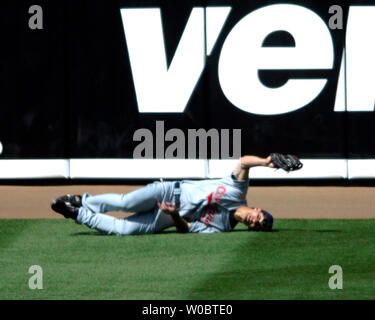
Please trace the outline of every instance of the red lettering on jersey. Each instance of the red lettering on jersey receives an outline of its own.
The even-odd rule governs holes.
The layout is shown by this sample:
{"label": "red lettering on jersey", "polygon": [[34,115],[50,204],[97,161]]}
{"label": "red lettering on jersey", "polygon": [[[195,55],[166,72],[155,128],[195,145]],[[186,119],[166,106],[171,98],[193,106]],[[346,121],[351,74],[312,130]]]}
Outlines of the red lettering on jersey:
{"label": "red lettering on jersey", "polygon": [[224,195],[226,191],[226,188],[223,186],[219,186],[216,191],[215,201],[218,203],[220,203],[221,199]]}
{"label": "red lettering on jersey", "polygon": [[219,186],[216,191],[216,195],[214,199],[216,203],[215,202],[212,206],[213,192],[208,195],[207,200],[207,206],[205,210],[201,219],[202,222],[205,223],[209,227],[211,222],[214,218],[215,212],[215,205],[219,204],[227,189],[223,186]]}
{"label": "red lettering on jersey", "polygon": [[208,204],[209,206],[211,204],[213,197],[213,192],[209,194],[207,198]]}

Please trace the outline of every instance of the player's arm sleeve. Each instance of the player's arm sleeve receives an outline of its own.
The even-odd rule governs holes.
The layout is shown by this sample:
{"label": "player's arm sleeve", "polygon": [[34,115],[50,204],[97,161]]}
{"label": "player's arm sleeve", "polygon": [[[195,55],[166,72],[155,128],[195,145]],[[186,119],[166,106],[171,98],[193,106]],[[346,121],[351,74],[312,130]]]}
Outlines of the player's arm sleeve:
{"label": "player's arm sleeve", "polygon": [[190,233],[212,233],[221,232],[217,229],[212,227],[210,227],[203,223],[198,221],[195,221],[190,224],[188,231]]}

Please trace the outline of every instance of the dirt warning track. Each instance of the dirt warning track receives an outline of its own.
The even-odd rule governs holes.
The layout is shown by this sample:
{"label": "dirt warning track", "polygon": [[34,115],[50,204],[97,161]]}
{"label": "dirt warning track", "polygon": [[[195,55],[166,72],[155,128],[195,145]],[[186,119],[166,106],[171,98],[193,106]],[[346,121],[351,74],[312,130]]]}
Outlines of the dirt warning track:
{"label": "dirt warning track", "polygon": [[[344,187],[290,186],[254,186],[249,188],[247,196],[249,206],[260,207],[269,211],[277,218],[307,218],[311,219],[320,218],[375,218],[375,187]],[[0,187],[0,218],[63,218],[50,209],[50,204],[53,199],[64,194],[80,194],[87,192],[92,194],[109,193],[126,193],[143,186],[139,185],[74,185],[52,186],[4,186]],[[110,214],[121,218],[126,215],[122,212]]]}

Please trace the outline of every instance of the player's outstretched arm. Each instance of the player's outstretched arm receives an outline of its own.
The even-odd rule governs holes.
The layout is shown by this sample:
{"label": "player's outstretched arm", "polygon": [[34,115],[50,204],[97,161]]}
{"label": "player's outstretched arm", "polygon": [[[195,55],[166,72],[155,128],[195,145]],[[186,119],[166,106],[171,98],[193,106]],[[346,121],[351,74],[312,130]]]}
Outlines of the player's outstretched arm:
{"label": "player's outstretched arm", "polygon": [[240,158],[240,161],[233,173],[237,180],[244,180],[248,179],[249,175],[249,169],[253,167],[261,166],[273,168],[274,167],[272,162],[271,161],[271,155],[266,158],[262,158],[257,156],[249,155],[245,155]]}
{"label": "player's outstretched arm", "polygon": [[164,202],[162,203],[158,202],[158,205],[161,210],[165,213],[171,216],[171,217],[178,232],[183,233],[187,233],[190,226],[190,223],[185,220],[186,219],[181,218],[178,212],[178,210],[174,205],[169,202]]}

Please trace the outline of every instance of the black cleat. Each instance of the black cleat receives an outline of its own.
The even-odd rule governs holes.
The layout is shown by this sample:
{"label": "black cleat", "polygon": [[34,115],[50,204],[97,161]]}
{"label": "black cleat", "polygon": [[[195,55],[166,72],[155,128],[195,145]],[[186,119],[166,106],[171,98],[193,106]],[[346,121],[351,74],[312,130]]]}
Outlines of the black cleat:
{"label": "black cleat", "polygon": [[72,195],[69,194],[62,196],[56,199],[57,200],[61,201],[68,202],[73,206],[78,208],[82,206],[82,196],[80,195]]}
{"label": "black cleat", "polygon": [[58,213],[63,215],[66,218],[70,218],[76,220],[78,215],[78,208],[77,208],[70,203],[71,202],[61,200],[59,197],[58,199],[54,200],[51,205],[52,210],[53,210]]}

